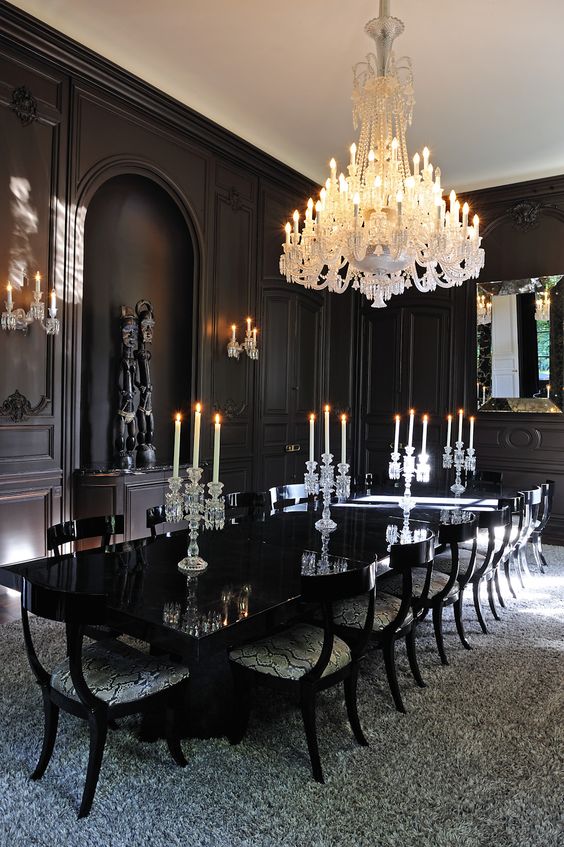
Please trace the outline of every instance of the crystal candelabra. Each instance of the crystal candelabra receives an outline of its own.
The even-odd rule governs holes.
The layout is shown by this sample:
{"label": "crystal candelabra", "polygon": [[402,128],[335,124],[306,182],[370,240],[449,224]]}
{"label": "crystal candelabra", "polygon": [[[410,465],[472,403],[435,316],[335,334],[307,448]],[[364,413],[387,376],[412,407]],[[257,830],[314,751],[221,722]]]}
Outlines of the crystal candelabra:
{"label": "crystal candelabra", "polygon": [[338,473],[336,480],[332,454],[325,452],[322,456],[322,464],[318,472],[316,471],[317,463],[311,459],[306,462],[306,472],[304,476],[305,490],[307,494],[316,496],[321,492],[323,499],[323,506],[322,517],[314,524],[320,532],[333,532],[338,525],[331,519],[330,508],[330,500],[334,490],[341,501],[350,495],[350,478],[347,474],[349,465],[345,463],[339,463],[337,467]]}
{"label": "crystal candelabra", "polygon": [[405,481],[405,488],[403,496],[399,498],[398,503],[403,512],[403,524],[400,534],[400,543],[411,543],[413,536],[409,526],[411,510],[415,507],[416,501],[411,494],[411,487],[413,476],[418,482],[429,483],[430,469],[427,453],[421,453],[416,464],[413,446],[408,445],[404,450],[405,454],[402,463],[400,452],[392,452],[389,467],[389,479],[394,480],[399,480],[403,474]]}
{"label": "crystal candelabra", "polygon": [[462,484],[462,470],[474,473],[476,469],[476,459],[475,450],[472,446],[465,451],[463,441],[456,441],[454,451],[450,445],[446,445],[444,449],[443,462],[443,468],[448,470],[455,466],[455,482],[450,488],[457,498],[465,491],[465,485]]}
{"label": "crystal candelabra", "polygon": [[234,358],[239,361],[241,353],[245,352],[250,359],[256,361],[259,357],[259,353],[257,341],[257,327],[251,328],[251,322],[248,318],[245,336],[242,344],[238,342],[236,335],[236,325],[232,324],[232,334],[227,346],[227,353],[229,358]]}
{"label": "crystal candelabra", "polygon": [[169,482],[169,490],[165,497],[165,515],[168,522],[176,523],[186,518],[189,526],[189,542],[186,556],[178,564],[178,569],[190,576],[206,570],[208,564],[199,554],[198,540],[200,525],[202,521],[206,529],[223,529],[225,520],[225,506],[222,494],[223,483],[213,481],[207,484],[208,494],[206,498],[204,486],[200,481],[203,472],[201,467],[187,469],[188,480],[182,493],[182,481],[180,477],[170,477]]}
{"label": "crystal candelabra", "polygon": [[360,131],[358,143],[351,146],[348,174],[339,174],[335,159],[330,161],[330,175],[316,204],[309,198],[301,230],[299,211],[294,212],[293,223],[286,223],[286,238],[280,260],[280,272],[289,281],[310,288],[341,294],[351,285],[367,298],[374,307],[383,307],[389,299],[413,285],[422,292],[462,285],[465,280],[477,277],[484,263],[477,215],[470,223],[468,203],[461,207],[454,192],[450,194],[448,211],[443,194],[440,169],[429,162],[429,149],[424,147],[422,160],[418,152],[410,162],[405,133],[411,121],[414,102],[411,64],[408,58],[396,59],[392,51],[394,39],[404,31],[404,25],[399,19],[390,15],[389,0],[380,0],[380,15],[366,24],[365,31],[374,41],[376,50],[354,68],[353,123]]}

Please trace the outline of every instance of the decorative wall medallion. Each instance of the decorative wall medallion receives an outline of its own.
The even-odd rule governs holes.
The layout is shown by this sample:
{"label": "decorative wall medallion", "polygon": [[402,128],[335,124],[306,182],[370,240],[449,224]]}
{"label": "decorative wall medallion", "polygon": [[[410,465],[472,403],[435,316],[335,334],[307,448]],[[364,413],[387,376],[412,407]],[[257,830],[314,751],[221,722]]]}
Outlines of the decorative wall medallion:
{"label": "decorative wall medallion", "polygon": [[510,216],[515,227],[523,231],[527,231],[537,226],[539,221],[539,214],[542,207],[541,203],[530,201],[522,201],[517,203],[507,211]]}
{"label": "decorative wall medallion", "polygon": [[44,409],[49,402],[49,398],[42,396],[40,400],[36,406],[32,407],[30,401],[17,390],[5,400],[0,406],[0,415],[10,418],[13,422],[18,423],[37,415]]}
{"label": "decorative wall medallion", "polygon": [[10,103],[10,107],[15,113],[24,127],[34,122],[38,118],[37,111],[37,102],[28,88],[24,85],[13,90]]}
{"label": "decorative wall medallion", "polygon": [[227,399],[223,405],[214,404],[215,411],[225,418],[229,420],[242,416],[247,408],[247,404],[244,402],[237,403],[231,399]]}
{"label": "decorative wall medallion", "polygon": [[529,429],[521,426],[513,428],[507,428],[502,431],[500,441],[502,446],[516,450],[525,450],[529,449],[536,450],[540,448],[542,443],[542,439],[540,431],[535,426]]}
{"label": "decorative wall medallion", "polygon": [[229,191],[228,200],[230,204],[233,211],[236,212],[241,209],[241,202],[239,194],[234,187],[231,187]]}

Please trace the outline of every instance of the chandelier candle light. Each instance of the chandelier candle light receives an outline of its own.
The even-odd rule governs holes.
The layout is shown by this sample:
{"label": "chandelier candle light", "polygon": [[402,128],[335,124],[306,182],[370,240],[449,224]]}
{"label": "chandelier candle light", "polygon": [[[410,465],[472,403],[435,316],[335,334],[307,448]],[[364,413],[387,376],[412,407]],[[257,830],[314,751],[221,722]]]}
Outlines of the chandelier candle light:
{"label": "chandelier candle light", "polygon": [[182,481],[179,475],[179,465],[181,422],[181,416],[176,414],[173,460],[173,474],[169,481],[169,490],[165,498],[166,503],[165,512],[167,521],[174,523],[187,518],[189,526],[189,541],[187,555],[178,564],[179,570],[190,576],[200,573],[207,568],[207,562],[199,555],[198,538],[200,522],[204,521],[205,529],[222,529],[225,521],[225,508],[222,494],[223,484],[219,480],[219,469],[221,424],[219,415],[215,414],[214,429],[214,443],[212,481],[207,483],[208,497],[205,496],[204,486],[200,481],[203,471],[199,464],[201,425],[201,404],[197,403],[195,408],[192,465],[187,470],[188,480],[185,484],[184,493],[181,492]]}
{"label": "chandelier candle light", "polygon": [[298,210],[293,212],[293,224],[286,223],[279,270],[287,281],[318,290],[327,288],[332,293],[343,293],[351,284],[377,308],[413,285],[422,292],[462,285],[465,280],[477,277],[485,262],[477,214],[469,224],[470,211],[467,202],[461,207],[454,191],[450,191],[448,207],[443,195],[440,168],[432,166],[428,148],[408,159],[406,131],[411,122],[414,102],[411,62],[406,58],[396,60],[392,48],[395,38],[404,31],[404,23],[390,15],[390,0],[380,0],[380,15],[366,23],[365,32],[375,41],[375,51],[354,67],[353,108],[353,126],[360,129],[358,144],[351,144],[348,175],[338,174],[335,158],[330,161],[330,174],[315,206],[312,197],[308,201],[302,229]]}
{"label": "chandelier candle light", "polygon": [[462,484],[462,470],[474,473],[476,469],[476,459],[475,450],[473,446],[474,440],[474,433],[475,419],[472,415],[469,419],[469,445],[466,451],[462,439],[463,429],[464,410],[460,409],[458,413],[458,437],[455,444],[454,454],[451,445],[452,424],[453,416],[449,414],[447,418],[447,442],[444,449],[443,462],[443,468],[448,470],[452,468],[454,463],[455,471],[455,483],[449,488],[458,498],[465,490],[465,485]]}
{"label": "chandelier candle light", "polygon": [[394,446],[389,465],[389,479],[398,481],[403,474],[405,481],[404,495],[399,499],[398,503],[403,512],[403,524],[400,534],[400,543],[412,543],[413,537],[409,524],[411,510],[416,506],[416,501],[411,494],[411,487],[413,476],[419,482],[428,483],[430,478],[430,469],[427,451],[427,441],[428,415],[424,415],[422,421],[422,436],[421,451],[419,455],[417,465],[414,453],[413,441],[415,410],[411,409],[409,414],[407,446],[403,449],[405,454],[402,463],[400,459],[399,439],[401,418],[399,414],[395,416]]}

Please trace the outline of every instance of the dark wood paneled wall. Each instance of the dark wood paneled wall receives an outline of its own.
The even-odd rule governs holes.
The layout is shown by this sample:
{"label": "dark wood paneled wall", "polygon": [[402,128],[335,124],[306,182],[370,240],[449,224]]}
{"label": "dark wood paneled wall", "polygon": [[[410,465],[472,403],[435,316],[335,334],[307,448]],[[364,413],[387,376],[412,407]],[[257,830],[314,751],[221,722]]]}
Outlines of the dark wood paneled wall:
{"label": "dark wood paneled wall", "polygon": [[[386,475],[393,430],[393,414],[413,407],[432,414],[428,440],[434,461],[434,478],[441,481],[440,454],[446,435],[445,415],[461,406],[476,415],[476,292],[473,280],[459,288],[424,295],[408,292],[392,300],[386,309],[376,310],[360,305],[359,379],[355,409],[360,423],[358,470]],[[479,214],[487,262],[479,281],[503,280],[562,273],[564,268],[564,176],[476,191],[465,198]],[[478,468],[502,471],[507,485],[523,488],[552,477],[557,483],[553,515],[547,537],[564,544],[564,415],[551,415],[477,412],[476,433]]]}
{"label": "dark wood paneled wall", "polygon": [[[291,210],[316,189],[304,177],[215,124],[6,3],[0,0],[0,291],[21,254],[56,281],[63,327],[60,337],[49,340],[37,325],[26,335],[0,332],[0,563],[44,554],[45,526],[73,513],[73,475],[80,465],[81,407],[84,391],[82,351],[83,304],[93,293],[85,291],[85,220],[96,195],[113,177],[143,178],[168,195],[184,224],[193,258],[191,315],[182,303],[191,353],[184,365],[192,402],[197,398],[224,414],[222,478],[228,491],[301,479],[307,436],[306,413],[329,400],[336,411],[351,411],[350,448],[354,475],[386,471],[393,414],[412,405],[433,415],[429,438],[437,472],[446,412],[460,405],[475,410],[475,285],[431,295],[405,294],[383,310],[370,309],[354,292],[341,296],[315,295],[284,283],[278,272],[282,225]],[[560,273],[564,267],[564,177],[474,192],[468,199],[481,217],[487,259],[483,280]],[[552,535],[564,540],[564,418],[479,413],[476,436],[480,466],[504,471],[507,482],[522,485],[553,475],[558,483]],[[228,360],[225,349],[232,321],[242,327],[248,313],[259,325],[260,362]],[[156,473],[147,484],[127,487],[127,502],[144,505],[161,495],[163,482]],[[169,453],[168,421],[157,420],[156,443]],[[37,112],[28,116],[16,94],[24,87],[32,93]],[[173,326],[172,316],[159,314],[157,334]],[[31,290],[14,291],[17,304],[29,305]],[[210,427],[204,427],[203,458],[210,456]],[[28,227],[17,229],[19,212]],[[288,452],[287,445],[299,445],[301,452]],[[137,518],[130,531],[140,531]]]}
{"label": "dark wood paneled wall", "polygon": [[[81,477],[81,496],[77,499],[73,481],[76,470],[87,461],[104,461],[111,440],[112,382],[119,343],[119,298],[153,298],[158,302],[153,377],[157,417],[155,441],[160,461],[171,461],[171,407],[203,400],[208,421],[216,408],[224,415],[222,478],[228,490],[280,484],[298,476],[303,458],[286,451],[287,444],[306,444],[305,414],[325,400],[328,374],[324,355],[327,300],[284,284],[277,272],[284,220],[315,188],[304,177],[215,124],[6,3],[0,1],[0,292],[19,257],[57,282],[62,334],[50,340],[37,324],[26,335],[0,332],[0,407],[18,390],[25,400],[12,397],[0,419],[0,563],[43,554],[46,525],[93,506],[84,500],[87,482]],[[233,321],[242,334],[247,314],[259,325],[260,362],[228,360],[225,350]],[[163,493],[159,473],[147,475],[146,486],[121,486],[140,513]],[[158,342],[175,375],[170,386],[159,372]],[[17,110],[23,87],[32,95],[35,112],[26,116]],[[203,428],[202,459],[209,459],[211,425]],[[31,290],[14,291],[16,305],[29,305]],[[186,426],[182,457],[188,459],[190,438]],[[135,215],[143,245],[134,247]],[[133,190],[112,196],[112,185]],[[128,534],[140,532],[136,517]],[[174,256],[168,246],[181,241]],[[183,383],[186,396],[175,396]],[[21,219],[29,229],[22,238]]]}

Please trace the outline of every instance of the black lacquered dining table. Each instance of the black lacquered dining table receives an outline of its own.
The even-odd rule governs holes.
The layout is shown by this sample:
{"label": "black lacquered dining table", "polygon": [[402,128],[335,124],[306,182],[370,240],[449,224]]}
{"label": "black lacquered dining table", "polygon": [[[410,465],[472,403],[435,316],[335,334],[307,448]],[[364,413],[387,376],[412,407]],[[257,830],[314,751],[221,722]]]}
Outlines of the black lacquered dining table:
{"label": "black lacquered dining table", "polygon": [[[177,564],[186,554],[187,530],[97,549],[21,563],[0,569],[0,583],[18,589],[23,576],[60,590],[104,594],[107,598],[107,624],[167,650],[192,663],[241,641],[265,633],[294,613],[300,598],[300,577],[304,552],[321,553],[322,539],[314,525],[321,513],[304,503],[256,520],[237,518],[218,531],[203,531],[199,538],[200,553],[209,564],[205,572],[193,580],[178,571]],[[329,557],[347,560],[347,567],[378,561],[378,576],[385,579],[387,554],[386,527],[391,523],[401,524],[401,514],[396,496],[361,497],[331,508],[337,527],[328,540]],[[422,498],[412,514],[412,528],[438,530],[441,508],[494,508],[498,497],[487,494],[455,499],[450,497]]]}
{"label": "black lacquered dining table", "polygon": [[[315,526],[321,511],[303,503],[253,521],[245,517],[229,519],[222,530],[202,532],[199,537],[200,554],[208,563],[207,569],[195,579],[178,571],[178,562],[186,555],[187,534],[186,530],[61,556],[44,558],[0,568],[0,584],[18,589],[24,577],[62,591],[106,596],[106,625],[150,644],[153,651],[168,653],[190,666],[193,681],[191,701],[185,712],[191,715],[188,733],[203,736],[224,734],[230,710],[230,678],[226,660],[228,647],[265,635],[295,616],[300,604],[300,580],[304,562],[321,556],[322,538]],[[331,507],[338,528],[328,538],[329,563],[348,569],[376,561],[378,580],[385,580],[388,571],[386,529],[391,522],[401,526],[402,517],[396,494],[357,498]],[[438,531],[442,509],[488,509],[496,507],[498,495],[484,494],[466,498],[438,497],[420,499],[411,516],[411,529]],[[152,737],[152,732],[145,727],[145,737]]]}

